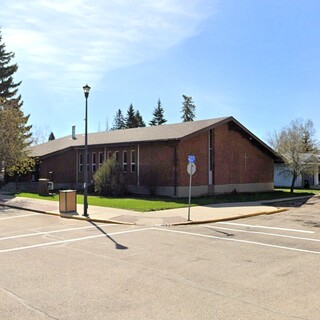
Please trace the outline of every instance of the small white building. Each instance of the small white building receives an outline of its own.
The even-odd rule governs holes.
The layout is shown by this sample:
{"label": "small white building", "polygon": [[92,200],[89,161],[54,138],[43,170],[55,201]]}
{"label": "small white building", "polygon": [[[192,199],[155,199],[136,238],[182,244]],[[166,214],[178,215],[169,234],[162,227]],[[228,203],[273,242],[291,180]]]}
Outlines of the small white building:
{"label": "small white building", "polygon": [[[277,187],[291,187],[292,179],[292,174],[288,172],[287,168],[285,164],[286,163],[275,163],[274,166],[274,186]],[[295,182],[295,187],[299,188],[300,187],[304,188],[306,181],[307,181],[310,187],[319,187],[320,173],[320,156],[318,156],[318,162],[316,166],[315,165],[315,170],[313,174],[303,174],[298,176]],[[306,153],[305,157],[309,156]]]}

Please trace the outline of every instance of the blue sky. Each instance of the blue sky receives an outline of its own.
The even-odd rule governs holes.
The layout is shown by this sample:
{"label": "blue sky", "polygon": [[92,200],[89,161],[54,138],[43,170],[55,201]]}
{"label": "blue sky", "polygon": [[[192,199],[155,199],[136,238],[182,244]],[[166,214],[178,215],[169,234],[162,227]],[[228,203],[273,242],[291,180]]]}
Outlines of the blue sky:
{"label": "blue sky", "polygon": [[88,127],[90,133],[111,127],[117,110],[121,109],[125,114],[131,102],[140,113],[147,124],[151,120],[153,111],[160,97],[168,123],[181,122],[182,94],[192,96],[196,105],[196,120],[232,115],[265,142],[269,133],[282,128],[295,118],[312,119],[319,138],[320,100],[320,0],[145,0],[97,0],[93,1],[71,0],[32,0],[1,0],[0,25],[7,50],[15,52],[19,70],[15,76],[16,81],[22,80],[20,92],[24,101],[24,113],[31,114],[30,123],[48,133],[53,132],[56,138],[71,134],[71,126],[75,124],[77,133],[84,132],[84,113],[85,101],[82,88],[86,83],[90,84]]}

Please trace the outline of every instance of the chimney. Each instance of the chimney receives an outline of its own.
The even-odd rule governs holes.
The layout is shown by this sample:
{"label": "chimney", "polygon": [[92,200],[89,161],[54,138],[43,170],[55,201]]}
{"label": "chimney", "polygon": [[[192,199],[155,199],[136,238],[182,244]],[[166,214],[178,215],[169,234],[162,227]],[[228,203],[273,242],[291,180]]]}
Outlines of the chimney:
{"label": "chimney", "polygon": [[74,124],[72,127],[72,139],[75,140],[76,140],[76,132],[75,134],[76,127]]}

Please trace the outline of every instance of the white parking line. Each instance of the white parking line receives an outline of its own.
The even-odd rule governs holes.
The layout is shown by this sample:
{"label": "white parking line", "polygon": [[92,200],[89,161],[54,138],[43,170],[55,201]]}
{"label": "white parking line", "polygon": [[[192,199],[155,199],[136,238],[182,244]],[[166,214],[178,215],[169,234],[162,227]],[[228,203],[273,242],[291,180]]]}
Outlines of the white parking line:
{"label": "white parking line", "polygon": [[320,239],[307,238],[301,237],[293,236],[278,234],[264,232],[260,232],[254,231],[237,229],[227,228],[212,226],[205,226],[205,228],[214,229],[212,230],[216,229],[229,231],[233,231],[243,233],[247,233],[264,235],[271,236],[287,238],[302,240],[309,241],[320,242]]}
{"label": "white parking line", "polygon": [[167,229],[157,228],[157,230],[165,232],[177,233],[182,234],[193,236],[206,238],[219,240],[223,241],[227,241],[243,243],[255,245],[268,247],[287,250],[289,251],[293,251],[306,253],[310,253],[320,255],[320,252],[318,251],[307,250],[290,247],[289,247],[274,245],[263,243],[251,241],[242,240],[229,238],[223,238],[215,236],[207,235],[200,234],[196,233]]}
{"label": "white parking line", "polygon": [[122,231],[116,232],[91,236],[84,237],[71,239],[44,243],[34,245],[26,246],[0,250],[0,254],[2,253],[6,253],[10,252],[17,251],[32,249],[36,248],[49,246],[61,244],[87,240],[103,237],[111,236],[114,235],[131,233],[143,231],[151,229],[152,228],[143,228],[145,229],[141,229]]}
{"label": "white parking line", "polygon": [[39,213],[33,213],[24,215],[13,216],[2,218],[0,218],[0,220],[5,220],[18,218],[27,217],[38,215],[42,215]]}
{"label": "white parking line", "polygon": [[[41,232],[37,232],[26,234],[24,234],[13,236],[4,237],[0,238],[0,241],[8,240],[12,239],[16,239],[20,238],[36,236],[43,235],[47,235],[57,233],[73,231],[88,229],[92,228],[96,228],[96,226],[88,226],[84,227],[72,228],[49,231],[45,232],[46,231]],[[97,226],[116,226],[116,224],[97,224]]]}
{"label": "white parking line", "polygon": [[277,230],[288,231],[293,232],[306,233],[312,234],[316,232],[303,230],[295,229],[291,229],[275,227],[261,226],[252,225],[248,224],[235,223],[227,222],[217,222],[217,224],[233,225],[238,226],[243,226],[253,228],[257,228],[270,229]]}

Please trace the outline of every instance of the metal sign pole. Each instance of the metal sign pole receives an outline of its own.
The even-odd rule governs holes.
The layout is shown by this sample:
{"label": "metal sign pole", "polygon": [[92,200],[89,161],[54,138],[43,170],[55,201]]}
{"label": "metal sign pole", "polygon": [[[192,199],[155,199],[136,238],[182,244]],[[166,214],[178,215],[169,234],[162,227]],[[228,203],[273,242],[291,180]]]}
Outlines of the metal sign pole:
{"label": "metal sign pole", "polygon": [[190,214],[191,200],[192,182],[192,176],[196,171],[196,164],[195,166],[196,157],[193,155],[189,155],[188,158],[187,172],[188,172],[190,177],[189,180],[189,190],[188,213],[188,221],[190,221]]}
{"label": "metal sign pole", "polygon": [[189,200],[188,204],[189,202],[188,211],[188,221],[190,221],[190,212],[191,200],[191,196],[192,180],[192,175],[193,167],[191,164],[191,171],[189,175],[190,175],[189,184]]}

